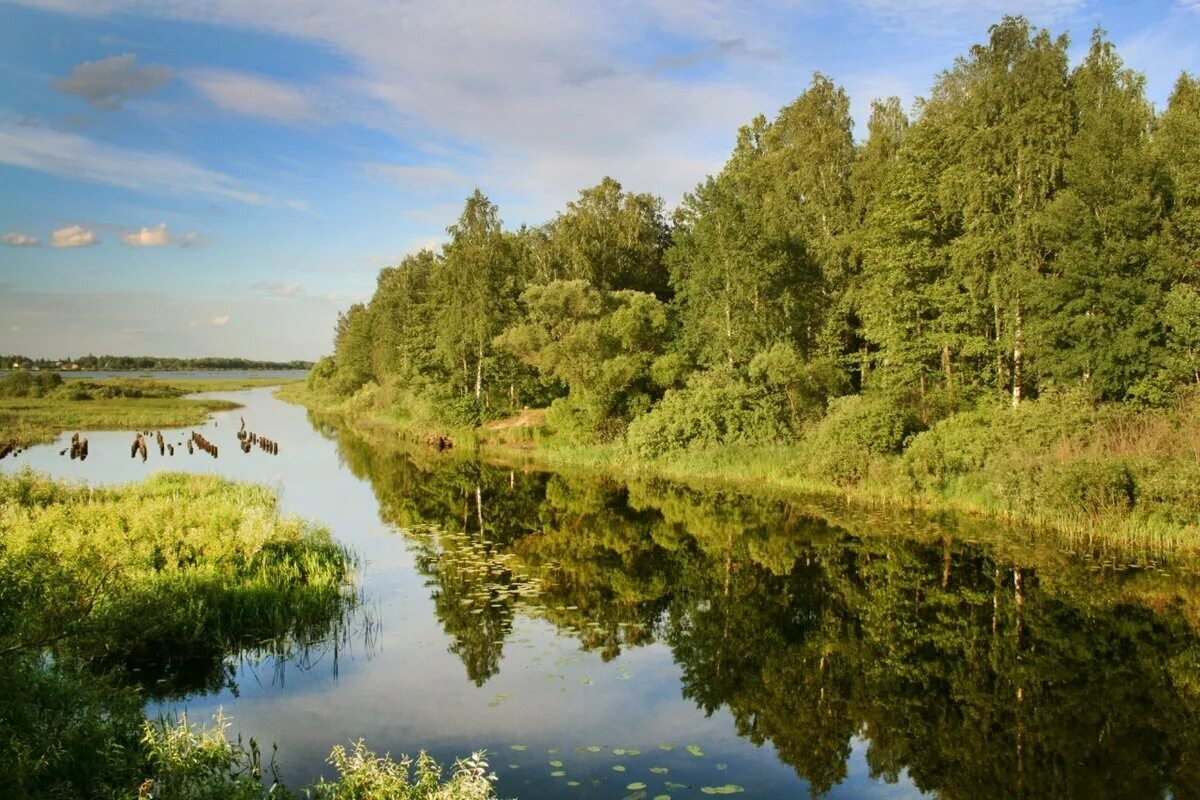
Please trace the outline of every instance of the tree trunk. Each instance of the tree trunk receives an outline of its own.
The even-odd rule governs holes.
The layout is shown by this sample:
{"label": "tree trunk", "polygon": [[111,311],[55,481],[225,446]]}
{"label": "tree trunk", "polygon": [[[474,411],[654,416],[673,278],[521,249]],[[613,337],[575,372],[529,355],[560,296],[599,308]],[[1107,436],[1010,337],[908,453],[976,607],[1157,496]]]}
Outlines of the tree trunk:
{"label": "tree trunk", "polygon": [[484,353],[482,345],[480,343],[477,359],[477,365],[475,383],[475,397],[477,401],[481,398],[482,390],[482,376],[484,357]]}
{"label": "tree trunk", "polygon": [[1012,397],[1012,404],[1015,409],[1019,406],[1022,398],[1022,383],[1023,379],[1022,366],[1022,359],[1023,355],[1022,346],[1023,321],[1020,297],[1018,296],[1015,307],[1014,320],[1013,343]]}

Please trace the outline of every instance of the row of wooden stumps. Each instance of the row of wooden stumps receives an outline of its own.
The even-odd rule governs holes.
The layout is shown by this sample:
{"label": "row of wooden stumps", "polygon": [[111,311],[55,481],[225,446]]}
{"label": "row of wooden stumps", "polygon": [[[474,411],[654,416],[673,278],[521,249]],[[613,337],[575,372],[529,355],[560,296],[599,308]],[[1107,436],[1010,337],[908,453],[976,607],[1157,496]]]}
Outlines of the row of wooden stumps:
{"label": "row of wooden stumps", "polygon": [[69,448],[60,451],[60,456],[66,454],[69,450],[71,460],[79,459],[81,461],[86,460],[88,453],[88,441],[77,432],[72,436]]}
{"label": "row of wooden stumps", "polygon": [[251,450],[253,446],[257,446],[266,453],[277,456],[279,452],[278,443],[264,436],[251,432],[247,433],[244,418],[241,418],[241,428],[237,434],[242,451],[248,454]]}
{"label": "row of wooden stumps", "polygon": [[210,455],[214,458],[218,458],[218,447],[210,442],[203,436],[197,432],[193,431],[191,437],[188,441],[188,449],[190,455],[193,446]]}

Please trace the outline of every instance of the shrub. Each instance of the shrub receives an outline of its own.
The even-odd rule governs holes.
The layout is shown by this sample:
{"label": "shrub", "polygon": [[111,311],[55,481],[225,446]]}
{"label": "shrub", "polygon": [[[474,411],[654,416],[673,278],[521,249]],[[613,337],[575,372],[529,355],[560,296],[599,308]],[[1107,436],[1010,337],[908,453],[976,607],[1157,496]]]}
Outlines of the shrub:
{"label": "shrub", "polygon": [[809,467],[815,474],[841,484],[857,482],[866,476],[871,462],[875,457],[899,453],[908,437],[919,428],[920,422],[910,410],[884,396],[850,395],[833,400],[826,415],[816,426],[804,447]]}
{"label": "shrub", "polygon": [[627,443],[636,454],[644,458],[654,458],[670,452],[699,447],[778,443],[791,439],[794,435],[787,408],[779,393],[770,391],[767,387],[744,382],[721,370],[693,376],[686,388],[669,390],[658,404],[649,413],[634,420],[628,428]]}
{"label": "shrub", "polygon": [[1044,507],[1094,518],[1111,513],[1128,513],[1134,506],[1136,499],[1135,478],[1128,466],[1120,460],[1076,460],[1050,465],[1041,476],[1037,491]]}

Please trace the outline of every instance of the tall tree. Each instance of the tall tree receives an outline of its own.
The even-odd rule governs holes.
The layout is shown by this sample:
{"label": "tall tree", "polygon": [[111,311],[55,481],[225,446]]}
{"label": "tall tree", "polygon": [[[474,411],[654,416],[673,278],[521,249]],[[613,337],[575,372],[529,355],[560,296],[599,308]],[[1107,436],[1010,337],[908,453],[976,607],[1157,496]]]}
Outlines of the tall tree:
{"label": "tall tree", "polygon": [[1156,254],[1162,207],[1157,195],[1158,171],[1150,147],[1154,113],[1144,94],[1144,77],[1125,68],[1111,44],[1098,29],[1093,35],[1090,52],[1070,77],[1077,127],[1067,147],[1063,176],[1065,185],[1048,206],[1036,234],[1050,257],[1040,281],[1040,298],[1030,298],[1035,314],[1030,327],[1036,367],[1044,379],[1060,384],[1084,382],[1100,397],[1119,398],[1150,371],[1163,336],[1160,320],[1164,279]]}
{"label": "tall tree", "polygon": [[501,332],[516,311],[516,299],[521,289],[517,267],[510,242],[502,231],[497,207],[477,189],[468,199],[458,222],[446,229],[452,240],[445,246],[442,266],[436,273],[434,284],[437,305],[433,316],[438,350],[448,371],[461,375],[460,391],[482,401],[487,359],[491,356],[492,339]]}
{"label": "tall tree", "polygon": [[684,199],[676,214],[674,243],[667,257],[682,325],[684,345],[703,367],[725,364],[734,367],[747,365],[754,355],[778,342],[808,342],[814,296],[809,290],[817,281],[801,239],[771,224],[764,210],[761,181],[767,121],[761,116],[740,130],[733,156],[718,177],[708,179]]}
{"label": "tall tree", "polygon": [[603,290],[631,290],[652,293],[664,300],[669,295],[668,278],[663,256],[669,238],[661,200],[651,195],[624,192],[620,183],[606,176],[597,186],[580,191],[578,199],[568,203],[566,210],[550,224],[551,251],[556,261],[556,277],[568,280],[582,279]]}
{"label": "tall tree", "polygon": [[1045,269],[1048,254],[1036,236],[1036,222],[1062,183],[1073,119],[1068,77],[1067,37],[1052,38],[1046,30],[1035,31],[1023,17],[1008,17],[991,28],[988,44],[976,46],[937,82],[933,102],[947,105],[948,143],[953,149],[954,162],[942,177],[942,196],[952,199],[961,218],[961,232],[952,245],[953,263],[969,292],[991,304],[997,388],[1010,390],[1014,406],[1020,403],[1025,387],[1025,318],[1030,284]]}

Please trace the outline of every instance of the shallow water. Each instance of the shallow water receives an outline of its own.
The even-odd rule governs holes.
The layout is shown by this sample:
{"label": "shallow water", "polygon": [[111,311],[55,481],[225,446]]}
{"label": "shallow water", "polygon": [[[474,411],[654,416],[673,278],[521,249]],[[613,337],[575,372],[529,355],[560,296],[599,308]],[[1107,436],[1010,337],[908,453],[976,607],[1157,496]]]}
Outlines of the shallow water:
{"label": "shallow water", "polygon": [[[163,469],[215,472],[274,485],[284,509],[322,522],[362,557],[363,615],[347,643],[315,649],[303,662],[233,658],[233,687],[170,705],[200,720],[223,708],[243,734],[279,746],[278,763],[287,782],[297,786],[323,773],[330,746],[362,737],[378,752],[411,753],[425,747],[444,760],[486,747],[505,797],[704,797],[721,786],[747,797],[1011,797],[1188,797],[1200,784],[1200,644],[1189,621],[1191,586],[1166,575],[1096,573],[1071,557],[1025,549],[1004,552],[914,520],[892,531],[782,500],[508,469],[458,459],[387,452],[325,425],[262,390],[212,394],[246,404],[196,428],[222,449],[218,460],[202,454],[129,459],[129,432],[89,432],[90,458],[83,463],[58,455],[68,437],[0,463],[5,471],[26,464],[61,476],[119,483]],[[250,429],[280,442],[279,456],[235,448],[240,416]],[[184,442],[189,430],[164,432],[167,442]]]}

